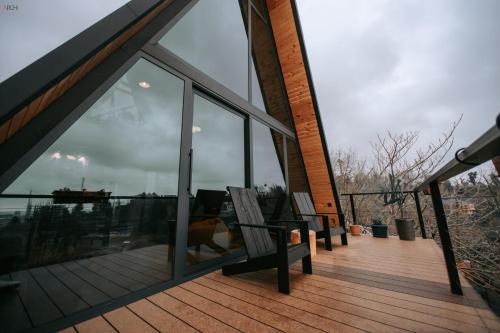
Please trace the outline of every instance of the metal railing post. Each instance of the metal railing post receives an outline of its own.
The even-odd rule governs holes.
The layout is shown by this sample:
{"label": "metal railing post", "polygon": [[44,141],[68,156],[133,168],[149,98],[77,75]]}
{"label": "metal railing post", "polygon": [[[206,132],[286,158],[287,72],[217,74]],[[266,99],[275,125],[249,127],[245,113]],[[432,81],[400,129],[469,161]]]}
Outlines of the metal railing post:
{"label": "metal railing post", "polygon": [[452,293],[460,295],[463,295],[460,281],[453,250],[448,228],[445,211],[443,205],[438,183],[437,181],[431,181],[430,186],[432,199],[436,220],[441,241],[442,248],[446,264],[448,276]]}
{"label": "metal railing post", "polygon": [[414,198],[416,206],[417,214],[420,227],[421,233],[422,238],[425,239],[427,238],[426,233],[424,221],[420,204],[418,193],[418,191],[414,191]]}
{"label": "metal railing post", "polygon": [[345,220],[345,216],[343,212],[340,212],[338,216],[339,216],[339,222],[341,227],[345,229],[344,230],[345,232],[341,234],[341,244],[344,245],[348,245],[347,234],[347,230]]}
{"label": "metal railing post", "polygon": [[353,194],[349,194],[350,199],[350,203],[352,215],[353,224],[358,224],[355,222],[357,222],[355,210],[355,205],[354,201]]}

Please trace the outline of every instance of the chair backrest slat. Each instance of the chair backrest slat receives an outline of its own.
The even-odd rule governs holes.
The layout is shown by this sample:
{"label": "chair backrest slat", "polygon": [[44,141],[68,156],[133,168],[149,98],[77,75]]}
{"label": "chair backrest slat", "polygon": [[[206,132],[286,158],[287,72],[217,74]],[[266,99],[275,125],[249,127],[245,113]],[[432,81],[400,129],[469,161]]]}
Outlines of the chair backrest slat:
{"label": "chair backrest slat", "polygon": [[[304,192],[293,192],[293,198],[299,214],[316,214],[316,211],[308,193]],[[323,229],[321,220],[319,217],[309,216],[302,216],[302,219],[309,222],[309,228],[315,231],[319,231]]]}
{"label": "chair backrest slat", "polygon": [[[255,190],[251,189],[234,187],[228,187],[239,223],[258,225],[265,225],[265,221],[257,201],[257,196]],[[242,227],[241,230],[249,258],[255,258],[276,251],[268,230],[263,228]]]}

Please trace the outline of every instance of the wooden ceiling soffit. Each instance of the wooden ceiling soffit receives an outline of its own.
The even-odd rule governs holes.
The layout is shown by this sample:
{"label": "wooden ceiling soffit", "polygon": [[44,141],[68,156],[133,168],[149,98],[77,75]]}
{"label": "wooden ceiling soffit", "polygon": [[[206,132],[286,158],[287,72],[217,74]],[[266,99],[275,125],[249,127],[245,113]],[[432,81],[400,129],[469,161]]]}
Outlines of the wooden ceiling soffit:
{"label": "wooden ceiling soffit", "polygon": [[337,213],[337,208],[332,181],[330,177],[328,154],[322,141],[320,126],[314,105],[312,92],[309,83],[298,32],[291,0],[267,0],[268,9],[275,42],[287,92],[298,141],[305,167],[308,181],[315,207],[317,212],[330,214],[330,222],[339,225],[339,219]]}
{"label": "wooden ceiling soffit", "polygon": [[57,83],[40,95],[10,118],[0,125],[0,144],[2,144],[10,138],[34,118],[38,114],[61,96],[68,90],[89,73],[93,69],[107,58],[139,31],[170,4],[174,0],[165,0],[154,8],[154,9],[130,27],[81,65]]}

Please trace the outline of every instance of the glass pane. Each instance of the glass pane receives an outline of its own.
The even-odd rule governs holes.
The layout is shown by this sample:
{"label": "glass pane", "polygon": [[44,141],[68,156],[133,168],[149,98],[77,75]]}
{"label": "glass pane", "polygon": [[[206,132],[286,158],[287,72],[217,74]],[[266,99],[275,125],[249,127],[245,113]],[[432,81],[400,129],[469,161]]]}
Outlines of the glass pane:
{"label": "glass pane", "polygon": [[252,104],[262,111],[266,112],[266,110],[262,94],[259,78],[256,73],[254,61],[252,61]]}
{"label": "glass pane", "polygon": [[[177,204],[177,192],[184,82],[142,58],[134,65],[4,192],[24,195],[14,199],[0,198],[0,275],[10,272],[10,278],[14,280],[26,273],[28,268],[39,267],[30,272],[41,287],[45,287],[44,273],[48,271],[63,282],[70,277],[76,282],[61,286],[60,292],[82,297],[84,307],[92,306],[165,281],[171,278]],[[98,297],[89,301],[81,290],[92,290]],[[66,315],[82,309],[69,306],[60,310]],[[26,292],[30,292],[31,285],[25,285]]]}
{"label": "glass pane", "polygon": [[[271,32],[269,27],[264,22],[256,12],[252,10],[251,22],[252,32],[252,54],[256,72],[252,74],[252,103],[266,112],[281,122],[286,126],[291,127],[290,121],[288,115],[288,102],[282,88],[281,81],[282,74],[278,64],[277,56],[274,51],[274,46]],[[267,105],[267,110],[262,106]],[[266,102],[264,104],[261,99]]]}
{"label": "glass pane", "polygon": [[283,152],[283,136],[257,121],[252,121],[253,155],[253,160],[254,186],[258,194],[258,199],[261,209],[266,220],[279,219],[284,215],[285,205],[287,200],[285,180],[283,170],[284,165]]}
{"label": "glass pane", "polygon": [[192,189],[193,195],[199,189],[226,190],[227,185],[245,187],[244,148],[244,119],[241,117],[202,97],[195,95],[194,100],[193,131],[192,148],[193,146]]}
{"label": "glass pane", "polygon": [[8,4],[2,3],[0,26],[0,45],[2,45],[2,64],[0,68],[0,83],[80,33],[117,9],[126,4],[129,0],[71,0],[30,1],[12,0]]}
{"label": "glass pane", "polygon": [[200,0],[181,20],[160,39],[158,43],[184,60],[246,99],[248,95],[248,41],[241,9],[238,0]]}
{"label": "glass pane", "polygon": [[230,199],[226,191],[227,186],[245,187],[245,177],[244,122],[243,118],[234,114],[202,97],[195,95],[194,102],[193,130],[192,185],[192,193],[190,201],[190,216],[188,232],[188,243],[187,264],[191,265],[207,260],[231,254],[242,249],[242,242],[238,228],[233,225],[236,220]]}
{"label": "glass pane", "polygon": [[306,173],[304,169],[303,163],[300,156],[297,144],[291,139],[287,138],[287,154],[289,185],[289,192],[308,192],[308,186],[306,180]]}

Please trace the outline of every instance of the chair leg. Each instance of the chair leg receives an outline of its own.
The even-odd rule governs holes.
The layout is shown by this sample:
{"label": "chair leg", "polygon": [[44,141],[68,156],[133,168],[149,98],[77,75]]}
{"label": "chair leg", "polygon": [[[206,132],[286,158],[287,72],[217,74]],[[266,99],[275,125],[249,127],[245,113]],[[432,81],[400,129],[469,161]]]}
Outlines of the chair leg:
{"label": "chair leg", "polygon": [[278,232],[277,248],[278,262],[278,289],[280,293],[290,294],[289,279],[288,253],[286,235],[285,231]]}
{"label": "chair leg", "polygon": [[303,273],[310,274],[312,274],[312,266],[311,255],[309,255],[302,258],[302,267]]}
{"label": "chair leg", "polygon": [[330,230],[328,218],[328,216],[323,216],[323,227],[325,238],[325,249],[329,251],[332,251],[332,246]]}
{"label": "chair leg", "polygon": [[286,294],[290,294],[289,277],[289,270],[288,263],[284,266],[280,264],[278,268],[278,288],[279,292]]}

